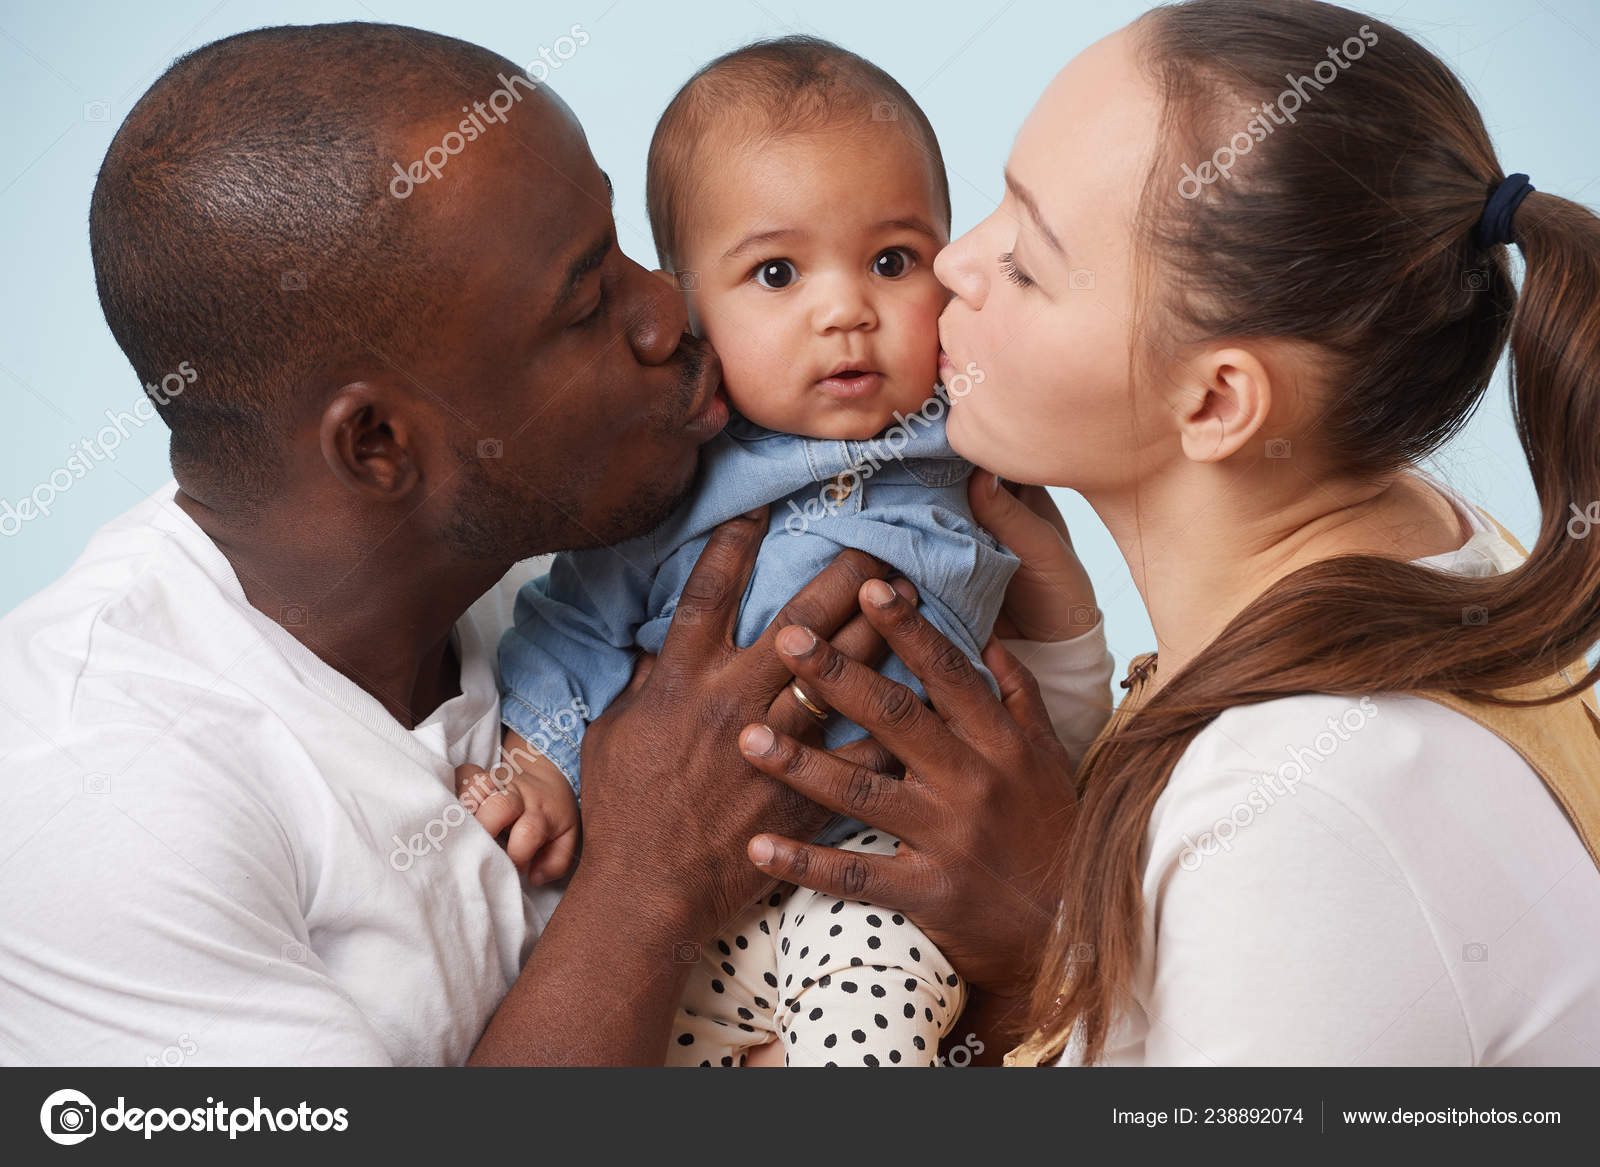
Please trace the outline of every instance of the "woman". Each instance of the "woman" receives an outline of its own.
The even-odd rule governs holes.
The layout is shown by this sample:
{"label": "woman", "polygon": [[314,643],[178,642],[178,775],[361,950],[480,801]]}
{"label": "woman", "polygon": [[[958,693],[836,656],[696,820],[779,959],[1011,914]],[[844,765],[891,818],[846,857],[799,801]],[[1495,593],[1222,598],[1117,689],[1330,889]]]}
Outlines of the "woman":
{"label": "woman", "polygon": [[[984,369],[986,382],[953,406],[949,434],[960,453],[1007,478],[1079,489],[1117,539],[1152,618],[1160,657],[1137,662],[1131,697],[1077,774],[1078,806],[1057,813],[1064,774],[1035,697],[994,651],[1008,698],[999,705],[886,587],[864,585],[862,609],[926,682],[938,714],[922,709],[800,628],[777,637],[802,687],[873,731],[907,766],[898,783],[776,736],[746,731],[746,757],[765,772],[906,840],[894,860],[839,854],[763,834],[749,854],[769,874],[910,911],[986,997],[971,1023],[1036,1034],[1014,1060],[1118,1063],[1600,1063],[1600,775],[1594,723],[1573,696],[1596,679],[1582,656],[1600,637],[1600,542],[1569,533],[1567,517],[1600,496],[1600,221],[1584,208],[1505,177],[1476,110],[1450,71],[1412,40],[1380,22],[1323,4],[1203,0],[1154,11],[1079,55],[1050,86],[1016,138],[1000,208],[938,257],[937,272],[955,296],[940,324],[950,362]],[[1509,334],[1518,424],[1544,514],[1528,559],[1479,510],[1415,470],[1476,408]],[[1044,526],[977,484],[975,497],[1003,539],[1044,538]],[[959,919],[949,904],[974,897],[995,907],[980,925]],[[1515,240],[1528,267],[1518,306],[1505,245]],[[1066,570],[1065,543],[1037,571]]]}

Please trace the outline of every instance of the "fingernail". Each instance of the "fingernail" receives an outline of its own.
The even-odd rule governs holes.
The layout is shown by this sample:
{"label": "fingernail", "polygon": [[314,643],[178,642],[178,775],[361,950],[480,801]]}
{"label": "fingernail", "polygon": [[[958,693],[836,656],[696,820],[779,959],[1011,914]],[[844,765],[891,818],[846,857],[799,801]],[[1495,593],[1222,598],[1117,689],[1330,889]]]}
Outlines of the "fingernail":
{"label": "fingernail", "polygon": [[777,647],[787,655],[798,657],[809,655],[816,648],[817,638],[810,630],[802,626],[791,626],[781,631],[777,639]]}
{"label": "fingernail", "polygon": [[748,854],[752,861],[759,866],[763,866],[771,862],[775,853],[775,849],[771,841],[764,836],[759,836],[749,843]]}
{"label": "fingernail", "polygon": [[881,580],[870,580],[863,589],[866,599],[876,607],[883,608],[890,606],[896,600],[896,594],[893,588],[887,583]]}
{"label": "fingernail", "polygon": [[765,517],[765,513],[764,508],[759,508],[745,513],[742,517],[751,521],[759,521]]}
{"label": "fingernail", "polygon": [[747,753],[757,756],[765,756],[771,753],[775,746],[775,736],[769,727],[763,724],[748,729],[743,735],[741,741],[741,746]]}
{"label": "fingernail", "polygon": [[1000,488],[1001,482],[1000,475],[991,473],[991,479],[990,492],[991,496],[997,494]]}

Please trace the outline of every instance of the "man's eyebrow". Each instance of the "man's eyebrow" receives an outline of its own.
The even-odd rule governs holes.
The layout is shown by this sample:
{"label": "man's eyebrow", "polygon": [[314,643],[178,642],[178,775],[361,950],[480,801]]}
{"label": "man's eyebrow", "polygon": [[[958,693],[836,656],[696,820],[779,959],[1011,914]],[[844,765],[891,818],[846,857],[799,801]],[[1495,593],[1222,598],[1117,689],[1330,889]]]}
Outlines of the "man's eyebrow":
{"label": "man's eyebrow", "polygon": [[612,234],[608,231],[606,235],[574,259],[569,265],[551,308],[551,315],[559,314],[572,301],[585,278],[604,264],[613,246]]}
{"label": "man's eyebrow", "polygon": [[1058,254],[1065,256],[1065,250],[1054,233],[1044,219],[1033,195],[1021,185],[1008,168],[1004,174],[1006,186],[1029,213],[1034,223],[1047,242]]}
{"label": "man's eyebrow", "polygon": [[761,244],[789,238],[800,239],[807,237],[807,232],[793,228],[780,228],[747,235],[721,256],[721,260],[726,261]]}

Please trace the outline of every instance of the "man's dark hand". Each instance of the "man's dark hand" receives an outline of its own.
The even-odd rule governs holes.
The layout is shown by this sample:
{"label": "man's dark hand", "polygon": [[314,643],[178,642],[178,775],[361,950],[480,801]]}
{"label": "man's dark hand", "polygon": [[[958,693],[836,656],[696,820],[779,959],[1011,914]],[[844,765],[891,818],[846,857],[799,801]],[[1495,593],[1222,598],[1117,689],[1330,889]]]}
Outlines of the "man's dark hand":
{"label": "man's dark hand", "polygon": [[[831,813],[745,763],[736,747],[738,731],[753,718],[776,725],[800,740],[816,740],[820,726],[787,689],[793,675],[772,643],[779,629],[799,621],[831,638],[836,650],[855,660],[875,662],[883,656],[883,638],[861,614],[855,597],[865,580],[887,576],[887,567],[862,552],[845,551],[792,599],[757,642],[741,650],[734,645],[740,602],[767,526],[765,509],[758,519],[742,518],[723,525],[708,543],[680,597],[666,642],[654,664],[589,727],[582,749],[584,852],[580,867],[590,879],[614,881],[619,894],[662,896],[661,911],[684,920],[685,942],[701,941],[747,906],[773,881],[752,868],[743,855],[748,837],[764,829],[809,839],[826,823]],[[875,766],[893,764],[868,738],[849,747],[850,755]],[[915,596],[903,579],[897,583],[904,595]]]}

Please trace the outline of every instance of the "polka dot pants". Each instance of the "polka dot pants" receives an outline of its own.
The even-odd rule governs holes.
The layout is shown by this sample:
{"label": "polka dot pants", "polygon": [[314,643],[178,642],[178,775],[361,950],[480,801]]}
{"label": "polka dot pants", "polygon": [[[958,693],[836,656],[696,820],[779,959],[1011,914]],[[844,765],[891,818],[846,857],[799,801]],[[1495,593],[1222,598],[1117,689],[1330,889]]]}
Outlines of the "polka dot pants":
{"label": "polka dot pants", "polygon": [[[786,1066],[928,1066],[937,1064],[939,1042],[965,1005],[966,987],[927,936],[903,915],[787,885],[758,903],[705,948],[684,992],[668,1046],[667,1065],[741,1066],[748,1051],[777,1037],[783,1044]],[[900,844],[891,836],[871,830],[852,835],[839,846],[861,852],[891,854]]]}

